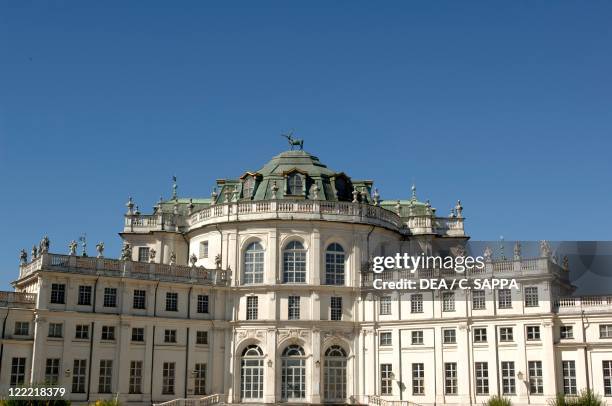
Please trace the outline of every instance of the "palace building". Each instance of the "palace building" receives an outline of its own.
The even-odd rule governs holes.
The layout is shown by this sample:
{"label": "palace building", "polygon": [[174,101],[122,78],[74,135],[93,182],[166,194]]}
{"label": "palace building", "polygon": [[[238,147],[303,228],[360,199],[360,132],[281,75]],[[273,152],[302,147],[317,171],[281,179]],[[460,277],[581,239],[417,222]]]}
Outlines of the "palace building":
{"label": "palace building", "polygon": [[142,214],[130,198],[121,235],[124,245],[119,259],[106,258],[102,244],[98,244],[96,257],[80,254],[74,241],[65,254],[53,253],[46,237],[28,258],[24,251],[13,291],[0,293],[1,344],[0,355],[0,392],[7,394],[9,387],[54,385],[66,388],[65,398],[77,403],[114,398],[125,404],[170,403],[183,406],[182,398],[205,399],[198,404],[226,403],[385,404],[386,400],[427,405],[443,404],[476,405],[498,393],[511,398],[515,405],[545,404],[558,393],[576,394],[587,387],[602,396],[612,396],[612,297],[573,297],[566,264],[556,262],[544,243],[540,255],[525,259],[518,244],[511,258],[496,258],[485,252],[485,269],[467,272],[465,277],[515,278],[520,288],[495,290],[379,291],[372,289],[373,279],[393,280],[450,276],[439,269],[421,269],[417,275],[399,269],[373,274],[371,258],[379,255],[457,253],[466,240],[463,209],[458,202],[447,216],[441,215],[427,202],[418,201],[415,187],[403,200],[383,200],[370,180],[357,180],[327,167],[316,157],[300,149],[284,151],[257,170],[251,168],[236,179],[219,179],[210,198],[179,198],[175,184],[171,199],[158,201],[151,214]]}

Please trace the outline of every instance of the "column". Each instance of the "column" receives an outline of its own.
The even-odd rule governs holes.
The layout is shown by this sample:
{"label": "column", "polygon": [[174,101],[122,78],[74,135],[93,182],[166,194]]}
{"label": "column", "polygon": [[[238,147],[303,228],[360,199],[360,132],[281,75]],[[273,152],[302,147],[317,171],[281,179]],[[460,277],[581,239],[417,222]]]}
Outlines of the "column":
{"label": "column", "polygon": [[45,343],[48,330],[48,323],[47,319],[39,314],[35,315],[34,328],[34,338],[32,350],[31,369],[30,383],[35,383],[44,382],[45,375],[46,355]]}
{"label": "column", "polygon": [[314,329],[312,332],[312,368],[311,391],[311,403],[320,403],[322,398],[321,394],[322,374],[321,368],[322,369],[324,363],[321,356],[321,347],[320,330]]}

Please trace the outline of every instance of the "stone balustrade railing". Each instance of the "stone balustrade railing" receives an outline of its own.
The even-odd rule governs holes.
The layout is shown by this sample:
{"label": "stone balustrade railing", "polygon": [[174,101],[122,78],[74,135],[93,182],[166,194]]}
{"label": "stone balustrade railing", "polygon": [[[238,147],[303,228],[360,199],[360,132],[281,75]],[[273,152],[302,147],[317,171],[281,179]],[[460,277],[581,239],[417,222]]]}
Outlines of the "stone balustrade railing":
{"label": "stone balustrade railing", "polygon": [[612,296],[585,296],[581,297],[569,297],[557,299],[554,303],[554,308],[557,313],[580,313],[584,311],[587,312],[598,312],[603,311],[608,312],[612,312]]}
{"label": "stone balustrade railing", "polygon": [[153,406],[206,406],[219,404],[225,402],[226,396],[222,394],[213,394],[215,395],[210,395],[199,398],[196,397],[192,398],[179,398],[168,401],[161,403],[154,403]]}
{"label": "stone balustrade railing", "polygon": [[19,292],[9,291],[0,291],[0,307],[7,307],[30,308],[34,308],[36,301],[37,295],[34,293]]}
{"label": "stone balustrade railing", "polygon": [[208,269],[201,267],[127,261],[105,258],[85,257],[73,255],[65,255],[44,253],[31,262],[20,267],[20,279],[38,271],[72,272],[77,273],[143,279],[184,282],[190,282],[202,284],[227,285],[229,281],[229,272],[221,269]]}
{"label": "stone balustrade railing", "polygon": [[394,269],[386,270],[380,273],[375,273],[370,269],[363,272],[361,276],[362,282],[362,287],[372,287],[372,282],[376,279],[380,279],[384,281],[398,281],[402,279],[412,279],[416,280],[424,278],[487,278],[491,277],[500,278],[513,278],[545,274],[555,275],[562,279],[567,280],[568,276],[568,271],[552,261],[550,258],[542,257],[538,258],[531,258],[503,261],[491,261],[485,262],[485,267],[481,269],[474,268],[461,273],[451,269],[419,269],[415,272],[405,269]]}
{"label": "stone balustrade railing", "polygon": [[125,215],[124,232],[175,231],[187,231],[207,225],[226,222],[273,219],[320,220],[370,224],[407,232],[412,234],[437,233],[453,236],[464,236],[463,218],[433,218],[429,216],[410,217],[405,223],[396,212],[377,206],[359,203],[309,200],[267,200],[265,201],[241,201],[209,206],[186,217],[169,213],[146,215]]}

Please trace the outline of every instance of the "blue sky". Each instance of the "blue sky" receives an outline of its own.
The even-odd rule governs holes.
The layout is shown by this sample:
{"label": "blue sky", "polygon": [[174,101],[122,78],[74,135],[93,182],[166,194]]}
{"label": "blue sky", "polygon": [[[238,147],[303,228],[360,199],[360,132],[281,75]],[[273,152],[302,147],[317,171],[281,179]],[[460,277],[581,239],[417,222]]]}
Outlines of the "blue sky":
{"label": "blue sky", "polygon": [[411,182],[416,182],[419,198],[429,200],[444,215],[461,198],[469,232],[475,240],[494,239],[608,240],[612,226],[611,160],[612,104],[612,3],[603,1],[411,2],[308,1],[209,2],[171,2],[3,1],[0,5],[0,215],[0,285],[5,289],[17,273],[19,248],[29,248],[46,233],[51,237],[53,252],[66,252],[68,241],[86,232],[91,243],[104,240],[108,256],[117,256],[124,204],[130,194],[146,213],[161,194],[170,196],[172,175],[177,174],[181,196],[209,196],[216,178],[240,176],[245,170],[255,170],[287,146],[278,134],[293,128],[306,147],[330,167],[356,178],[373,178],[383,198],[409,197]]}

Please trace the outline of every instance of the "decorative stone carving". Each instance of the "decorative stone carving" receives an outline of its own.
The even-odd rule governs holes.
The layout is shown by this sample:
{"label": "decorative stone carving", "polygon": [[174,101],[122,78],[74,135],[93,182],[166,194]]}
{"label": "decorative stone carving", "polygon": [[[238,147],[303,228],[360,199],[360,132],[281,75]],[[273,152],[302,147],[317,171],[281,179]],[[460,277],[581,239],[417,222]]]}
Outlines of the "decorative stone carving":
{"label": "decorative stone carving", "polygon": [[221,269],[222,259],[221,254],[217,254],[215,257],[215,263],[216,269]]}
{"label": "decorative stone carving", "polygon": [[192,253],[190,257],[190,263],[192,267],[195,266],[196,261],[197,263],[197,258],[195,254],[196,253]]}
{"label": "decorative stone carving", "polygon": [[518,241],[517,241],[514,246],[514,250],[513,255],[514,260],[520,260],[521,258],[521,243]]}
{"label": "decorative stone carving", "polygon": [[194,207],[195,207],[193,203],[193,199],[191,197],[189,200],[188,209],[188,213],[190,216],[193,212]]}
{"label": "decorative stone carving", "polygon": [[176,264],[176,254],[173,250],[170,254],[170,265],[172,265]]}
{"label": "decorative stone carving", "polygon": [[104,243],[102,242],[98,242],[100,243],[96,244],[97,258],[102,258],[105,256],[103,255],[104,249]]}
{"label": "decorative stone carving", "polygon": [[540,256],[543,257],[549,258],[552,254],[552,250],[548,241],[544,240],[543,240],[541,241],[540,242]]}
{"label": "decorative stone carving", "polygon": [[401,215],[401,204],[400,200],[397,200],[396,202],[395,209],[398,215]]}
{"label": "decorative stone carving", "polygon": [[355,187],[352,192],[353,199],[352,201],[353,203],[357,203],[358,201],[359,192]]}
{"label": "decorative stone carving", "polygon": [[566,254],[563,258],[562,263],[562,268],[565,270],[569,270],[569,260],[567,255]]}
{"label": "decorative stone carving", "polygon": [[290,338],[297,339],[297,338],[308,339],[308,338],[310,334],[308,330],[302,329],[282,329],[278,331],[278,341],[280,342]]}
{"label": "decorative stone carving", "polygon": [[155,262],[156,256],[156,251],[153,247],[149,252],[149,259],[151,263]]}
{"label": "decorative stone carving", "polygon": [[312,199],[314,200],[318,200],[319,198],[319,187],[316,183],[312,186],[311,191]]}
{"label": "decorative stone carving", "polygon": [[120,259],[124,261],[127,261],[132,259],[132,253],[131,246],[128,242],[124,242],[121,252],[121,255]]}
{"label": "decorative stone carving", "polygon": [[38,252],[38,251],[37,247],[34,245],[33,244],[31,251],[31,257],[33,261],[37,256]]}
{"label": "decorative stone carving", "polygon": [[69,244],[69,255],[76,255],[77,246],[78,246],[77,242],[74,240],[72,240]]}
{"label": "decorative stone carving", "polygon": [[457,200],[457,203],[455,207],[455,210],[457,218],[462,218],[462,212],[463,208],[461,204],[460,200]]}
{"label": "decorative stone carving", "polygon": [[131,195],[128,199],[128,203],[127,201],[126,206],[128,208],[127,215],[133,215],[134,213],[133,214],[134,203],[132,198]]}
{"label": "decorative stone carving", "polygon": [[49,252],[50,245],[50,241],[47,235],[45,235],[42,240],[41,243],[41,252]]}
{"label": "decorative stone carving", "polygon": [[216,203],[218,195],[217,190],[218,189],[214,188],[211,194],[211,205],[214,205]]}
{"label": "decorative stone carving", "polygon": [[486,246],[483,255],[485,262],[491,262],[492,260],[492,256],[493,252],[491,248],[488,246]]}
{"label": "decorative stone carving", "polygon": [[377,187],[374,191],[373,198],[374,205],[379,206],[380,204],[380,195],[378,190]]}
{"label": "decorative stone carving", "polygon": [[24,265],[25,264],[27,263],[27,251],[26,253],[25,249],[21,249],[20,254],[20,264]]}
{"label": "decorative stone carving", "polygon": [[278,185],[277,185],[276,181],[274,181],[271,188],[272,194],[272,199],[277,199],[277,193],[279,189]]}

